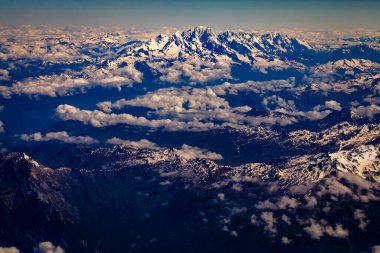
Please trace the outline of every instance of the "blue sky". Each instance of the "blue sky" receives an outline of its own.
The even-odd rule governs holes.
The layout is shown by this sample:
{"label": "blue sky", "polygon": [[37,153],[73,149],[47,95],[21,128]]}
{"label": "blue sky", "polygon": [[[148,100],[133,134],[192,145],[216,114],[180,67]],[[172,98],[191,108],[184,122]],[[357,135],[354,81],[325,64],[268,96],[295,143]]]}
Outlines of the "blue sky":
{"label": "blue sky", "polygon": [[94,0],[51,0],[47,1],[39,0],[0,0],[0,23],[5,24],[35,24],[58,25],[113,25],[142,28],[169,26],[170,27],[187,27],[197,25],[206,25],[216,29],[267,29],[302,28],[332,30],[344,30],[364,28],[365,29],[380,30],[380,0],[345,1],[341,0],[320,1],[312,0],[297,1],[293,0],[245,0],[225,1],[207,0],[183,1],[165,0],[161,1],[145,0],[132,1],[128,0],[110,0],[106,1]]}

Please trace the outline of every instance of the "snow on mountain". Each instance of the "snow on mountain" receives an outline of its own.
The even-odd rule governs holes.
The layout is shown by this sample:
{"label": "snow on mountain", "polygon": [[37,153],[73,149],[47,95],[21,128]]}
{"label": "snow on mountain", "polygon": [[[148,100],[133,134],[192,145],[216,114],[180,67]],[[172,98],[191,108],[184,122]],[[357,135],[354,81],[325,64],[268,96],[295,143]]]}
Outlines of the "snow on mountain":
{"label": "snow on mountain", "polygon": [[[375,140],[379,134],[374,132],[379,130],[372,128],[375,126],[367,126],[359,128],[348,124],[344,124],[319,134],[300,135],[296,132],[288,137],[297,148],[297,142],[302,142],[304,146],[319,145],[314,154],[309,154],[283,158],[282,161],[270,164],[260,163],[251,163],[235,167],[221,165],[206,159],[183,159],[177,149],[146,150],[128,146],[122,145],[94,150],[91,155],[96,159],[100,157],[106,157],[110,161],[104,168],[115,170],[138,166],[151,166],[163,177],[170,181],[182,180],[196,184],[217,184],[226,180],[257,180],[269,182],[277,182],[282,188],[303,187],[309,188],[326,177],[338,172],[355,174],[365,180],[372,180],[380,183],[380,172],[379,159],[380,151],[378,145],[366,145],[373,140],[370,136],[375,136]],[[322,152],[331,142],[348,143],[352,145],[341,145],[347,149],[329,153]],[[273,134],[268,135],[272,138]]]}
{"label": "snow on mountain", "polygon": [[380,64],[370,60],[362,59],[342,59],[335,61],[331,61],[327,63],[319,65],[315,67],[311,70],[312,74],[311,76],[317,78],[332,79],[332,78],[336,79],[337,76],[345,76],[349,75],[353,76],[364,73],[371,74],[377,74],[380,68]]}
{"label": "snow on mountain", "polygon": [[137,42],[127,46],[119,51],[119,55],[116,61],[120,63],[124,61],[131,62],[135,59],[142,60],[150,59],[148,60],[172,59],[183,60],[193,56],[203,60],[211,61],[222,60],[232,62],[253,64],[256,57],[269,59],[276,57],[283,59],[291,58],[292,54],[299,54],[312,48],[305,43],[290,37],[276,33],[264,34],[225,32],[218,34],[214,33],[210,28],[200,26],[181,32],[177,32],[170,35],[159,35],[151,40]]}
{"label": "snow on mountain", "polygon": [[[251,163],[235,167],[221,165],[206,159],[186,159],[181,156],[177,149],[165,149],[153,150],[122,145],[118,145],[113,147],[97,149],[82,157],[83,164],[98,162],[102,172],[122,171],[136,167],[147,167],[159,174],[162,182],[172,183],[178,180],[208,188],[218,187],[226,182],[242,182],[247,181],[276,182],[281,188],[298,191],[302,189],[306,191],[322,180],[337,173],[350,173],[363,179],[380,183],[380,167],[379,160],[380,152],[379,145],[363,145],[356,148],[330,153],[320,153],[290,157],[284,159],[280,162],[272,164],[258,163]],[[21,158],[16,161],[19,167],[25,168],[26,164],[21,165],[21,160],[25,161],[33,167],[30,174],[36,188],[41,200],[50,201],[51,196],[56,197],[52,192],[47,195],[47,184],[42,182],[47,180],[51,182],[59,182],[59,176],[67,177],[66,169],[52,170],[48,169],[28,158]],[[92,174],[91,170],[81,170],[85,174]]]}
{"label": "snow on mountain", "polygon": [[358,147],[351,150],[338,151],[338,152],[330,154],[330,157],[337,162],[337,169],[344,172],[350,172],[358,175],[362,177],[374,180],[380,183],[380,153],[379,146],[369,145],[364,145]]}
{"label": "snow on mountain", "polygon": [[[77,149],[72,153],[67,149],[61,149],[59,156],[67,156],[70,161],[71,168],[62,167],[51,169],[45,167],[25,154],[2,154],[0,158],[0,211],[11,209],[13,215],[22,210],[31,221],[26,233],[16,234],[15,238],[22,238],[26,246],[35,244],[36,240],[58,238],[62,245],[78,248],[69,252],[85,252],[82,248],[98,246],[92,237],[94,227],[101,227],[97,224],[113,224],[110,233],[114,233],[114,226],[136,228],[145,223],[154,228],[155,217],[173,218],[172,207],[175,213],[179,212],[178,203],[186,203],[179,208],[192,209],[184,214],[186,222],[191,215],[189,224],[202,218],[202,223],[197,223],[195,227],[217,224],[215,232],[230,232],[241,226],[229,221],[238,217],[244,226],[249,226],[272,239],[292,229],[300,229],[300,236],[314,239],[311,227],[321,226],[326,236],[348,238],[349,233],[363,232],[370,222],[377,222],[371,215],[372,208],[375,208],[380,198],[380,168],[379,164],[380,148],[379,144],[368,144],[358,141],[355,145],[344,150],[328,152],[321,146],[316,153],[281,158],[281,160],[268,163],[250,163],[239,166],[226,166],[199,156],[191,158],[182,155],[179,149],[142,147],[127,144],[95,149]],[[302,137],[295,135],[289,136],[305,143],[317,143],[316,139],[323,140],[321,145],[326,145],[327,138],[345,139],[348,135],[350,140],[362,135],[371,136],[371,129],[367,127],[355,128],[347,123],[324,132],[325,137],[312,134]],[[281,137],[275,132],[258,127],[250,130],[228,130],[240,132],[247,139],[257,136],[262,140]],[[5,231],[11,231],[13,227],[22,228],[24,223],[16,219],[11,222],[12,227],[0,226]],[[71,232],[71,225],[79,231],[85,225],[84,235]],[[212,152],[200,148],[195,151],[215,156]],[[99,220],[99,215],[111,212],[113,214]],[[338,220],[329,221],[329,217],[343,218],[337,224]],[[355,211],[357,220],[351,219]],[[52,235],[58,225],[60,230]],[[124,219],[130,219],[132,223],[126,223]],[[31,217],[29,206],[34,211]],[[97,252],[90,248],[88,252]]]}
{"label": "snow on mountain", "polygon": [[339,149],[343,149],[355,147],[365,144],[373,142],[378,140],[380,133],[380,129],[379,124],[373,124],[359,125],[351,124],[347,122],[343,122],[321,132],[313,132],[306,130],[302,130],[294,131],[289,133],[289,139],[285,141],[285,144],[290,142],[292,146],[296,147],[309,148],[313,148],[313,146],[335,146]]}

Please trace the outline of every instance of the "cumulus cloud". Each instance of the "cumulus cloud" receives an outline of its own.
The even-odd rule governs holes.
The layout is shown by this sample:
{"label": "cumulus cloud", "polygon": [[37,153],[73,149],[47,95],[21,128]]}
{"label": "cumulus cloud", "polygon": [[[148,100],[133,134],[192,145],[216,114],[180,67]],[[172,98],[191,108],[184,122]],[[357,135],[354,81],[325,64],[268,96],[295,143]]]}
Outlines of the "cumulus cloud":
{"label": "cumulus cloud", "polygon": [[60,246],[56,246],[52,244],[53,243],[46,241],[48,242],[43,242],[39,244],[38,248],[35,248],[34,252],[37,253],[65,253],[65,252]]}
{"label": "cumulus cloud", "polygon": [[223,61],[219,61],[215,62],[205,61],[195,58],[192,58],[185,61],[175,61],[170,67],[162,66],[157,69],[162,75],[159,80],[170,83],[177,83],[189,80],[191,84],[192,83],[203,83],[210,82],[223,79],[230,79],[232,78],[230,73],[231,71],[229,63]]}
{"label": "cumulus cloud", "polygon": [[0,253],[20,253],[20,251],[15,247],[0,247]]}
{"label": "cumulus cloud", "polygon": [[87,55],[83,54],[80,46],[83,39],[80,37],[87,33],[88,38],[92,36],[91,32],[87,29],[85,31],[62,29],[47,27],[17,26],[19,27],[8,27],[8,31],[1,31],[0,36],[6,39],[2,46],[6,56],[5,60],[10,59],[20,61],[26,60],[27,61],[32,61],[41,60],[47,62],[72,62],[78,60],[86,60],[90,59]]}
{"label": "cumulus cloud", "polygon": [[295,198],[291,198],[287,196],[282,196],[278,202],[278,205],[279,209],[293,209],[298,207],[298,203],[296,199]]}
{"label": "cumulus cloud", "polygon": [[366,216],[363,210],[357,209],[354,212],[354,218],[360,222],[358,227],[362,230],[365,230],[367,225],[368,225],[369,221],[366,220]]}
{"label": "cumulus cloud", "polygon": [[[334,111],[339,111],[343,108],[338,101],[328,100],[323,104],[314,106],[311,110],[299,110],[294,99],[285,99],[274,93],[284,91],[299,95],[303,90],[295,86],[295,78],[287,80],[275,80],[259,82],[250,81],[243,83],[234,84],[224,83],[220,85],[201,87],[203,88],[183,87],[179,88],[175,87],[160,89],[129,100],[121,99],[114,102],[106,101],[97,103],[97,107],[103,111],[80,111],[83,116],[85,112],[92,118],[83,122],[98,127],[117,124],[125,124],[145,126],[153,128],[163,128],[170,131],[176,131],[180,129],[199,131],[228,126],[238,128],[253,126],[271,126],[276,125],[285,126],[293,124],[303,120],[309,120],[313,121],[322,119]],[[270,110],[268,115],[261,115],[252,116],[246,113],[253,109],[247,105],[232,107],[225,97],[237,95],[241,92],[253,92],[262,97],[262,105]],[[126,106],[132,106],[145,107],[151,109],[146,116],[136,117],[130,114],[112,114],[113,109],[119,110]],[[377,113],[377,104],[369,107],[358,107],[354,109],[360,114],[364,114],[370,117]],[[61,105],[61,109],[65,106],[68,110],[68,105]]]}
{"label": "cumulus cloud", "polygon": [[324,227],[320,224],[315,221],[316,220],[311,220],[311,222],[310,226],[304,228],[304,229],[310,236],[313,239],[319,240],[324,234]]}
{"label": "cumulus cloud", "polygon": [[352,60],[344,59],[335,61],[331,61],[327,63],[319,65],[311,69],[311,77],[313,78],[320,79],[326,81],[333,81],[348,75],[355,75],[355,69],[359,74],[363,73],[371,73],[376,70],[380,69],[380,64],[369,60],[363,59],[350,59]]}
{"label": "cumulus cloud", "polygon": [[286,245],[291,244],[293,241],[287,237],[282,237],[281,240],[282,243]]}
{"label": "cumulus cloud", "polygon": [[[99,109],[107,113],[111,113],[113,108],[115,108],[120,107],[120,108],[124,106],[124,101],[127,101],[124,99],[122,99],[117,101],[113,104],[112,102],[108,101],[98,102],[96,105]],[[118,106],[119,104],[123,104],[119,106]]]}
{"label": "cumulus cloud", "polygon": [[318,203],[317,199],[313,196],[307,196],[306,194],[305,199],[306,203],[305,206],[306,208],[313,209]]}
{"label": "cumulus cloud", "polygon": [[318,189],[315,193],[319,196],[329,195],[331,198],[336,199],[339,197],[348,197],[354,200],[366,203],[373,201],[379,200],[380,198],[377,193],[380,188],[380,186],[376,183],[371,182],[360,176],[350,173],[344,173],[340,172],[335,176],[330,176],[324,179],[320,185],[318,185]]}
{"label": "cumulus cloud", "polygon": [[211,87],[217,95],[223,95],[229,94],[233,95],[237,95],[239,91],[240,92],[245,92],[249,91],[254,93],[261,94],[269,92],[276,92],[286,90],[292,91],[291,90],[295,89],[293,79],[290,80],[281,80],[259,81],[248,81],[243,83],[239,83],[233,84],[226,82],[220,85],[215,86]]}
{"label": "cumulus cloud", "polygon": [[380,253],[380,245],[376,245],[371,248],[371,253]]}
{"label": "cumulus cloud", "polygon": [[278,71],[286,69],[290,67],[287,63],[279,59],[275,59],[269,60],[258,57],[256,57],[254,62],[252,66],[252,69],[257,70],[262,73],[264,74],[268,74],[268,70],[271,70]]}
{"label": "cumulus cloud", "polygon": [[[363,45],[362,38],[365,37],[375,37],[379,35],[379,33],[375,31],[359,30],[335,31],[322,31],[299,29],[281,29],[282,33],[286,34],[299,39],[307,41],[313,48],[322,49],[329,49],[338,48],[343,46]],[[372,44],[377,45],[376,41]],[[349,38],[349,40],[346,39]]]}
{"label": "cumulus cloud", "polygon": [[296,106],[294,100],[286,100],[276,95],[273,95],[265,97],[261,103],[267,107],[269,105],[273,105],[277,107],[277,109],[281,108],[287,110],[296,110]]}
{"label": "cumulus cloud", "polygon": [[108,138],[107,143],[115,145],[124,145],[133,147],[137,148],[156,149],[160,149],[160,148],[157,144],[145,139],[140,139],[142,140],[136,141],[125,140],[118,138],[114,137],[114,138],[109,139]]}
{"label": "cumulus cloud", "polygon": [[[199,159],[219,160],[224,158],[221,155],[211,151],[197,147],[193,147],[185,144],[183,144],[180,149],[176,149],[176,154],[186,160]],[[157,145],[157,144],[145,139],[139,140],[140,141],[135,141],[125,140],[114,137],[108,140],[107,139],[107,143],[115,145],[125,145],[137,148],[143,148],[157,150],[162,148]]]}
{"label": "cumulus cloud", "polygon": [[182,145],[181,149],[177,150],[177,154],[183,158],[187,160],[195,159],[199,158],[200,159],[219,160],[223,159],[223,157],[221,155],[214,152],[212,152],[206,149],[202,149],[198,147],[193,147],[185,144],[183,145]]}
{"label": "cumulus cloud", "polygon": [[5,61],[9,60],[8,59],[8,56],[5,54],[0,52],[0,60]]}
{"label": "cumulus cloud", "polygon": [[0,121],[0,133],[4,133],[5,132],[4,125],[2,121]]}
{"label": "cumulus cloud", "polygon": [[363,106],[359,106],[355,108],[354,107],[352,111],[359,115],[359,116],[368,118],[372,119],[375,115],[380,113],[380,106],[373,104],[371,104],[367,106],[361,105]]}
{"label": "cumulus cloud", "polygon": [[162,114],[168,114],[171,112],[181,112],[187,110],[201,110],[203,111],[220,108],[229,108],[228,102],[224,99],[217,96],[211,88],[197,88],[185,87],[183,88],[165,88],[154,92],[150,92],[144,95],[131,100],[127,100],[121,99],[112,104],[104,104],[100,104],[101,107],[106,108],[107,111],[112,108],[119,109],[126,105],[145,107],[158,110]]}
{"label": "cumulus cloud", "polygon": [[[188,122],[200,121],[205,122],[216,123],[216,121],[223,126],[240,127],[264,125],[274,125],[278,124],[283,126],[295,123],[299,121],[291,115],[289,117],[273,116],[245,116],[252,108],[246,105],[244,106],[231,107],[227,100],[221,96],[227,91],[230,92],[233,86],[234,90],[241,90],[233,85],[224,85],[201,88],[184,87],[180,88],[167,88],[154,91],[130,100],[121,99],[113,103],[109,101],[101,102],[97,104],[98,108],[107,113],[111,113],[115,109],[119,110],[126,106],[136,106],[149,108],[155,110],[148,113],[151,115],[156,115],[160,118],[166,118],[179,121]],[[293,100],[293,108],[295,106]]]}
{"label": "cumulus cloud", "polygon": [[316,91],[320,91],[327,95],[331,92],[342,92],[348,94],[350,94],[358,90],[370,88],[372,87],[374,83],[378,82],[379,76],[380,64],[364,59],[354,59],[350,60],[345,59],[332,62],[330,62],[313,67],[308,70],[310,72],[304,79],[305,82],[310,84],[310,88]]}
{"label": "cumulus cloud", "polygon": [[286,223],[287,225],[291,225],[291,220],[287,215],[283,214],[281,217],[282,221]]}
{"label": "cumulus cloud", "polygon": [[268,199],[264,201],[261,201],[257,204],[255,206],[256,208],[261,209],[270,209],[274,210],[278,209],[277,205],[269,200]]}
{"label": "cumulus cloud", "polygon": [[64,132],[51,132],[47,133],[44,135],[39,132],[32,134],[23,134],[19,137],[23,140],[29,142],[40,142],[57,140],[65,143],[78,144],[93,144],[98,142],[97,140],[89,136],[70,136],[67,132],[63,131]]}
{"label": "cumulus cloud", "polygon": [[272,212],[262,212],[260,218],[266,223],[265,230],[274,234],[277,233],[277,230],[275,226],[276,222],[277,222]]}
{"label": "cumulus cloud", "polygon": [[327,234],[332,237],[340,238],[344,238],[348,237],[349,233],[347,229],[344,229],[342,225],[341,224],[337,224],[335,227],[335,228],[331,226],[327,226],[326,229],[326,234]]}
{"label": "cumulus cloud", "polygon": [[327,235],[338,238],[344,238],[348,237],[349,233],[350,232],[346,229],[340,224],[336,224],[336,226],[335,227],[328,225],[326,221],[322,220],[321,222],[317,222],[316,220],[312,219],[310,221],[310,225],[304,228],[305,231],[309,234],[312,239],[319,240],[322,236]]}
{"label": "cumulus cloud", "polygon": [[277,95],[272,95],[263,98],[262,104],[266,107],[270,106],[275,107],[274,112],[280,113],[288,117],[294,116],[292,117],[307,119],[312,121],[321,119],[325,117],[331,113],[331,109],[339,111],[342,109],[340,103],[332,100],[326,102],[322,105],[318,105],[314,106],[311,110],[305,111],[298,110],[294,100],[286,100]]}
{"label": "cumulus cloud", "polygon": [[[57,107],[56,112],[59,117],[64,120],[75,120],[80,121],[86,124],[90,124],[95,127],[104,127],[119,124],[123,124],[143,126],[153,128],[161,128],[167,131],[205,131],[205,130],[221,128],[227,126],[238,128],[243,128],[247,126],[270,125],[286,125],[293,124],[298,121],[292,117],[287,118],[281,117],[247,117],[241,113],[237,113],[228,109],[226,110],[222,108],[220,109],[203,111],[189,110],[176,114],[173,112],[167,115],[159,115],[167,117],[162,119],[154,119],[150,120],[145,117],[137,117],[127,113],[118,114],[112,113],[107,113],[97,110],[92,111],[80,109],[70,105],[61,105]],[[214,120],[225,121],[220,124],[215,123]]]}
{"label": "cumulus cloud", "polygon": [[91,61],[91,55],[97,56],[108,55],[112,55],[110,48],[120,46],[131,40],[144,39],[154,36],[161,32],[168,32],[170,28],[162,28],[152,31],[146,30],[142,31],[134,30],[126,30],[119,28],[112,29],[98,26],[96,27],[74,26],[67,27],[37,26],[23,25],[21,26],[3,26],[0,30],[0,38],[2,49],[0,56],[0,60],[10,60],[20,62],[42,61],[56,63],[67,63],[87,61]]}
{"label": "cumulus cloud", "polygon": [[129,85],[142,82],[142,73],[138,71],[132,66],[128,66],[120,68],[111,64],[109,67],[98,69],[92,66],[81,71],[79,76],[77,73],[46,76],[41,76],[37,78],[29,78],[17,82],[11,86],[0,86],[0,94],[5,98],[10,98],[13,94],[22,95],[44,95],[52,97],[68,95],[77,90],[82,90],[97,86],[108,87],[115,87],[119,88],[123,85]]}
{"label": "cumulus cloud", "polygon": [[250,218],[250,220],[251,224],[256,225],[257,225],[258,221],[257,219],[258,219],[256,215],[254,214],[252,214]]}
{"label": "cumulus cloud", "polygon": [[256,208],[261,209],[268,209],[272,210],[285,209],[294,209],[298,207],[298,203],[296,199],[295,198],[291,198],[287,196],[282,196],[277,202],[273,202],[268,199],[267,200],[258,202],[259,203],[255,205]]}
{"label": "cumulus cloud", "polygon": [[342,108],[340,103],[336,101],[332,100],[328,100],[330,101],[326,101],[323,107],[322,106],[317,109],[326,109],[328,108],[331,109],[338,111],[340,111]]}
{"label": "cumulus cloud", "polygon": [[56,108],[56,113],[61,119],[66,120],[75,120],[80,121],[86,124],[90,124],[95,127],[101,127],[110,126],[118,124],[125,124],[143,126],[154,128],[162,128],[169,131],[179,131],[183,130],[196,131],[200,131],[215,128],[215,125],[212,123],[203,123],[198,121],[186,122],[168,119],[164,119],[150,120],[144,117],[137,117],[127,113],[121,114],[107,114],[101,111],[96,110],[92,111],[86,110],[81,110],[73,106],[67,105],[61,105]]}
{"label": "cumulus cloud", "polygon": [[0,81],[5,80],[5,81],[10,79],[9,72],[8,70],[4,69],[0,69]]}

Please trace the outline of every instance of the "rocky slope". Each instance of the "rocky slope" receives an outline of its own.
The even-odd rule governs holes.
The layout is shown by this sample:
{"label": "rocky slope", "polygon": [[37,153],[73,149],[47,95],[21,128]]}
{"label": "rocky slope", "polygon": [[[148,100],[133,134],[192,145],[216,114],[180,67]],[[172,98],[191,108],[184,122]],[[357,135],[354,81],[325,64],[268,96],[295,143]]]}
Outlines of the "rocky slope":
{"label": "rocky slope", "polygon": [[[344,252],[348,247],[341,238],[349,238],[362,231],[368,237],[355,240],[353,248],[364,250],[378,242],[373,235],[380,217],[370,215],[379,207],[380,194],[379,145],[364,145],[359,142],[356,147],[335,152],[293,156],[273,164],[253,163],[235,167],[221,165],[209,160],[184,158],[177,149],[167,149],[153,150],[122,145],[106,148],[79,151],[80,159],[75,158],[77,167],[48,169],[24,154],[2,154],[0,167],[1,181],[1,212],[3,236],[2,243],[14,244],[23,249],[28,249],[40,241],[49,240],[73,252],[90,252],[105,251],[122,252],[126,249],[136,252],[144,252],[154,247],[174,253],[180,247],[185,251],[218,249],[222,252],[228,252],[211,242],[206,243],[203,248],[183,244],[184,237],[196,244],[202,240],[198,232],[202,229],[207,235],[213,231],[215,238],[227,240],[231,251],[238,251],[236,240],[241,240],[247,248],[243,252],[259,247],[258,238],[270,244],[264,252],[275,252],[288,238],[290,242],[288,250],[295,247],[305,252],[319,250],[331,252],[331,243],[339,243],[338,252]],[[162,221],[171,229],[167,233],[162,232]],[[259,237],[251,240],[245,236],[253,233]],[[302,244],[300,240],[311,240],[308,246]],[[319,241],[321,237],[325,238],[323,243]],[[349,218],[356,213],[355,219]],[[335,216],[341,217],[330,221]]]}

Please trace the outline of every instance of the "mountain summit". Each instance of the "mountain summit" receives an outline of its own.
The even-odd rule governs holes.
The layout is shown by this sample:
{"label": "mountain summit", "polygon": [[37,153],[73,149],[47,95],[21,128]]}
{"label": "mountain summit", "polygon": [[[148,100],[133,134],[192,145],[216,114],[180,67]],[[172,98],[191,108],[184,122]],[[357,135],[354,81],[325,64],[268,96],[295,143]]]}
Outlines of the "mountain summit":
{"label": "mountain summit", "polygon": [[161,34],[154,38],[146,41],[141,41],[130,44],[124,47],[120,52],[119,57],[128,58],[128,62],[139,60],[156,60],[161,58],[168,59],[177,59],[181,60],[193,57],[205,60],[215,61],[222,59],[226,61],[240,63],[252,64],[256,58],[273,59],[273,57],[281,59],[291,59],[311,50],[311,47],[306,43],[290,37],[276,33],[261,34],[241,32],[232,32],[214,33],[210,28],[203,26],[198,26],[182,32],[178,32],[168,35]]}

